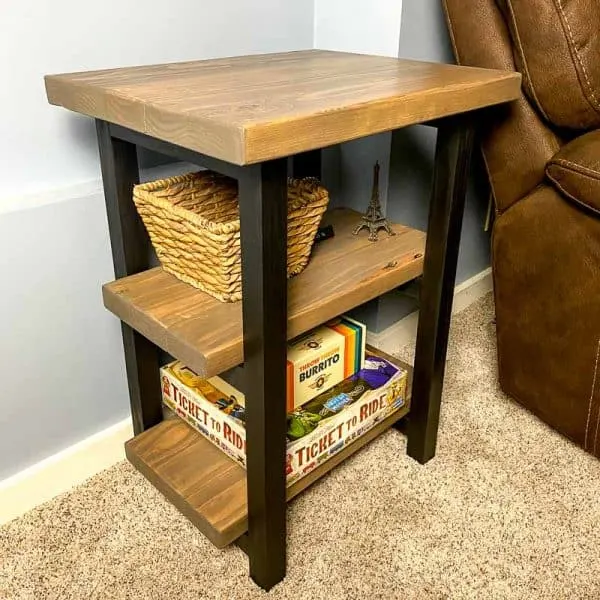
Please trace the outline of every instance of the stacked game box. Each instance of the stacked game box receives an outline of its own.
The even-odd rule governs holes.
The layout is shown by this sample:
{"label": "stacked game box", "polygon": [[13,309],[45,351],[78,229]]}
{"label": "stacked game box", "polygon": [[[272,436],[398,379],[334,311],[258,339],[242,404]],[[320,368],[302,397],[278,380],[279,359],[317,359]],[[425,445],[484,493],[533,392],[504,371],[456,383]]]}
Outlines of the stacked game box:
{"label": "stacked game box", "polygon": [[[288,414],[286,475],[288,486],[297,481],[371,429],[376,424],[404,406],[406,401],[407,372],[393,359],[367,347],[364,368],[294,410]],[[163,401],[181,417],[213,443],[245,467],[246,463],[245,403],[243,394],[218,377],[204,380],[178,361],[161,369]]]}
{"label": "stacked game box", "polygon": [[298,408],[324,391],[337,384],[361,369],[365,359],[366,335],[366,326],[346,316],[342,316],[295,339],[288,344],[287,351],[287,406],[288,412]]}

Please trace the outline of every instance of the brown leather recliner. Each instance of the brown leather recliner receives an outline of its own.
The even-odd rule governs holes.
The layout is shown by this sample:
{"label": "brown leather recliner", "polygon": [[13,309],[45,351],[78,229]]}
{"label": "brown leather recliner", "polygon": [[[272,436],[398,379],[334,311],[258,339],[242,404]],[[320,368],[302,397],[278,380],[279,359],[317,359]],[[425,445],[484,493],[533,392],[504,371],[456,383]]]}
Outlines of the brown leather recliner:
{"label": "brown leather recliner", "polygon": [[444,4],[457,61],[465,65],[520,71],[523,76],[523,92],[519,101],[487,113],[482,124],[482,147],[497,211],[491,240],[497,324],[499,375],[502,389],[552,426],[600,458],[600,0],[444,0]]}

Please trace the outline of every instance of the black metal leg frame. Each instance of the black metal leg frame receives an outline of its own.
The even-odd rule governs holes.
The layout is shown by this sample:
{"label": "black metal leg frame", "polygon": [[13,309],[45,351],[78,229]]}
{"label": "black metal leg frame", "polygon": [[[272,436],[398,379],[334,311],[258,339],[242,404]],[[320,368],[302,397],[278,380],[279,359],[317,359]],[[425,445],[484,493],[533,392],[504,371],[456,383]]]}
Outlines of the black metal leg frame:
{"label": "black metal leg frame", "polygon": [[[148,239],[132,202],[132,188],[139,178],[136,147],[140,146],[235,177],[239,182],[243,278],[244,392],[246,397],[248,505],[248,533],[239,541],[249,557],[251,575],[257,584],[267,590],[284,578],[286,569],[286,492],[285,471],[286,421],[285,404],[279,400],[285,396],[286,328],[287,324],[286,245],[286,212],[287,160],[281,159],[244,167],[230,164],[103,121],[97,121],[97,129],[115,273],[122,277],[147,269]],[[456,117],[435,123],[439,129],[426,251],[408,436],[408,455],[423,463],[434,456],[446,351],[472,134],[469,124],[462,118]],[[123,335],[132,414],[136,435],[162,420],[157,347],[123,323]],[[294,157],[294,172],[298,175],[320,175],[320,150]]]}

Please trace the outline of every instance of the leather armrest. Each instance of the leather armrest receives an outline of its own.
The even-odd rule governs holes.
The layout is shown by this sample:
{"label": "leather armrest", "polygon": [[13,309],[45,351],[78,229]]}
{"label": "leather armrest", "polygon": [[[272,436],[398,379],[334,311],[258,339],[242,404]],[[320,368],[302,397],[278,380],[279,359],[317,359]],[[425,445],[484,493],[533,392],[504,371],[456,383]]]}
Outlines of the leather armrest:
{"label": "leather armrest", "polygon": [[573,140],[562,147],[547,164],[546,171],[547,176],[562,193],[576,202],[584,205],[600,214],[600,129],[583,135]]}

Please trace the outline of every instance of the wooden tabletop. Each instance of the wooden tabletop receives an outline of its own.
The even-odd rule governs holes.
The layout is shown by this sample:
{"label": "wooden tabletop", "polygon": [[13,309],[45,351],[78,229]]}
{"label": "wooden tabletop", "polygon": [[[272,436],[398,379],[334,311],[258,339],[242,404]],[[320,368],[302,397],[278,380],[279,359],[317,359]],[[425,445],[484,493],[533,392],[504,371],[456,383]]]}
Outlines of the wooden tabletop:
{"label": "wooden tabletop", "polygon": [[323,147],[360,137],[516,99],[520,89],[520,75],[516,73],[391,58],[316,50],[293,52],[46,76],[46,88],[49,102],[89,116],[109,121],[178,145],[237,164],[249,164]]}

